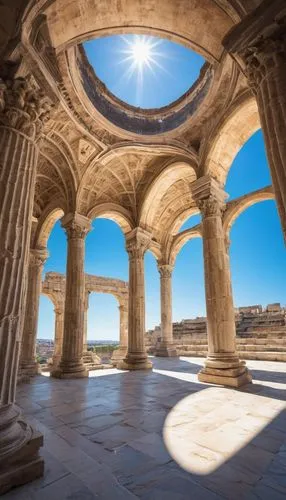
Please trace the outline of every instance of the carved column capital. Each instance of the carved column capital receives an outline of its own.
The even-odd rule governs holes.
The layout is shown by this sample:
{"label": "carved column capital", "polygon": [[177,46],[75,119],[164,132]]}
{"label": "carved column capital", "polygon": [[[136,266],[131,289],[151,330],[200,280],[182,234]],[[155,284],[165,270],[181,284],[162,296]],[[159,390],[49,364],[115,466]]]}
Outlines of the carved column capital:
{"label": "carved column capital", "polygon": [[88,233],[91,229],[91,220],[86,217],[82,215],[78,214],[74,214],[70,213],[63,217],[61,221],[61,226],[65,229],[68,239],[84,239]]}
{"label": "carved column capital", "polygon": [[39,268],[44,265],[46,261],[49,256],[49,252],[45,249],[30,249],[29,260],[29,265],[33,267],[37,267]]}
{"label": "carved column capital", "polygon": [[132,259],[143,258],[145,252],[149,247],[151,242],[152,234],[140,228],[136,228],[130,232],[126,236],[126,249],[129,255],[129,257],[132,261]]}
{"label": "carved column capital", "polygon": [[281,61],[286,59],[286,27],[282,33],[280,30],[267,37],[261,36],[250,46],[239,53],[245,64],[245,73],[249,83],[253,91],[256,92],[258,87],[266,74],[274,68]]}
{"label": "carved column capital", "polygon": [[166,264],[158,263],[157,267],[160,274],[161,278],[170,278],[172,277],[173,267],[175,266],[168,264]]}
{"label": "carved column capital", "polygon": [[191,184],[191,189],[193,198],[201,212],[204,218],[208,217],[217,216],[221,217],[225,208],[225,200],[227,196],[219,182],[209,176],[205,176],[200,178],[196,181]]}
{"label": "carved column capital", "polygon": [[43,125],[50,119],[50,111],[52,104],[40,89],[32,89],[24,78],[8,78],[0,76],[0,125],[18,130],[32,140],[36,140],[40,136]]}
{"label": "carved column capital", "polygon": [[286,9],[284,0],[273,0],[270,2],[264,2],[230,31],[223,40],[223,44],[226,49],[238,62],[245,74],[253,91],[256,93],[257,89],[267,72],[272,70],[277,64],[286,59]]}
{"label": "carved column capital", "polygon": [[64,313],[64,305],[60,306],[58,305],[54,307],[54,310],[55,314],[60,315],[60,314],[63,315]]}

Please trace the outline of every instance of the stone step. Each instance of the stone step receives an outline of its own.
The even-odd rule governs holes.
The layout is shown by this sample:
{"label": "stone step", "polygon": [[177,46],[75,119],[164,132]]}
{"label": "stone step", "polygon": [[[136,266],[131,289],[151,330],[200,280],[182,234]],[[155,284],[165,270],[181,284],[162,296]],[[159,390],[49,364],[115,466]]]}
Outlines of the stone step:
{"label": "stone step", "polygon": [[[286,361],[286,352],[261,351],[251,351],[253,352],[245,351],[238,351],[238,354],[241,359],[247,360],[254,360],[277,361]],[[185,350],[181,350],[177,348],[177,352],[179,356],[200,357],[206,357],[207,353],[207,349],[199,351]]]}
{"label": "stone step", "polygon": [[239,345],[238,350],[243,351],[260,351],[279,352],[285,352],[286,354],[286,345],[282,346],[272,345],[267,344],[263,345],[256,345],[247,344],[243,345]]}

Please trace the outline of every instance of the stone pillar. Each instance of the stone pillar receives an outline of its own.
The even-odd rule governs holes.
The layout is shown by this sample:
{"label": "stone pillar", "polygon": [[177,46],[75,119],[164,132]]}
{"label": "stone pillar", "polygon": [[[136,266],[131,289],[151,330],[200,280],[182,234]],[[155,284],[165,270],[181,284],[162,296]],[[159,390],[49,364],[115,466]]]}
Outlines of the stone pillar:
{"label": "stone pillar", "polygon": [[64,320],[64,331],[63,340],[62,357],[58,367],[51,372],[52,376],[59,378],[74,378],[87,377],[88,373],[82,361],[83,351],[84,319],[85,305],[85,279],[84,268],[85,238],[91,227],[90,220],[85,217],[78,214],[67,214],[62,220],[62,225],[65,229],[67,234],[68,244],[65,303]]}
{"label": "stone pillar", "polygon": [[156,350],[156,356],[165,357],[172,357],[177,356],[176,350],[173,344],[173,336],[172,313],[172,275],[173,267],[172,265],[159,263],[158,268],[160,275],[160,282],[161,304],[161,340]]}
{"label": "stone pillar", "polygon": [[29,257],[28,279],[27,290],[27,295],[25,313],[24,326],[22,336],[20,363],[20,378],[24,377],[24,378],[33,376],[38,373],[39,367],[35,357],[36,355],[36,343],[38,323],[39,307],[43,268],[49,253],[44,249],[31,249]]}
{"label": "stone pillar", "polygon": [[0,78],[0,246],[0,495],[11,488],[29,481],[43,474],[43,461],[38,454],[39,447],[42,446],[42,436],[23,421],[19,409],[15,404],[15,393],[23,322],[22,315],[25,302],[28,261],[37,158],[38,152],[37,144],[43,122],[48,118],[48,103],[35,91],[30,90],[24,79],[12,77],[6,80]]}
{"label": "stone pillar", "polygon": [[87,353],[88,349],[87,336],[88,318],[89,300],[89,292],[86,292],[85,294],[84,309],[84,324],[83,343],[83,353]]}
{"label": "stone pillar", "polygon": [[225,236],[222,224],[222,215],[225,205],[226,194],[218,183],[207,175],[192,183],[191,187],[194,199],[202,212],[202,225],[204,260],[206,302],[207,315],[208,355],[205,364],[198,377],[200,381],[238,387],[251,381],[251,377],[247,370],[244,362],[239,360],[236,348],[236,337],[235,316],[233,302],[229,261],[225,244]]}
{"label": "stone pillar", "polygon": [[52,370],[55,370],[58,366],[61,360],[62,354],[63,337],[64,325],[64,302],[58,302],[54,308],[55,316],[55,329],[54,348],[54,352],[52,358],[53,362],[52,366]]}
{"label": "stone pillar", "polygon": [[111,360],[114,366],[118,365],[119,361],[121,361],[125,358],[127,354],[128,340],[128,302],[126,301],[120,303],[119,307],[120,315],[120,340],[118,349],[114,350],[112,355]]}
{"label": "stone pillar", "polygon": [[286,11],[285,0],[264,0],[260,6],[233,28],[224,40],[224,45],[237,61],[243,70],[256,97],[261,124],[265,140],[266,149],[272,178],[274,191],[285,239],[286,241],[286,91]]}
{"label": "stone pillar", "polygon": [[118,363],[118,368],[134,370],[141,369],[147,369],[152,368],[152,364],[148,359],[144,343],[145,327],[145,297],[144,274],[144,254],[150,243],[151,239],[151,235],[140,228],[136,228],[126,235],[126,247],[129,258],[129,296],[128,319],[128,349],[127,354],[123,361]]}

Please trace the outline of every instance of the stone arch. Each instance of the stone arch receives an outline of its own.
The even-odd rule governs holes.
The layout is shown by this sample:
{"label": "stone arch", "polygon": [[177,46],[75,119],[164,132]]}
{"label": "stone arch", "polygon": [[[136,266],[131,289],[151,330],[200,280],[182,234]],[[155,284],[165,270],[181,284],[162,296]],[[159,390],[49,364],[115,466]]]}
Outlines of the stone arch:
{"label": "stone arch", "polygon": [[172,235],[174,235],[178,233],[180,229],[185,223],[191,217],[195,215],[200,215],[200,210],[196,207],[198,206],[194,206],[188,208],[177,216],[174,220],[170,229]]}
{"label": "stone arch", "polygon": [[96,206],[90,209],[86,216],[92,220],[96,218],[104,218],[109,219],[117,223],[122,230],[124,234],[130,232],[135,226],[134,222],[130,213],[123,207],[114,203],[105,203]]}
{"label": "stone arch", "polygon": [[224,214],[223,223],[224,230],[227,236],[228,235],[232,225],[241,213],[251,206],[259,202],[267,200],[271,200],[275,199],[275,198],[272,186],[268,186],[261,189],[250,193],[240,197],[228,203],[226,210]]}
{"label": "stone arch", "polygon": [[189,240],[202,237],[201,227],[202,226],[198,225],[194,227],[177,234],[173,239],[169,254],[169,261],[171,265],[174,265],[175,263],[176,258],[178,254],[183,247]]}
{"label": "stone arch", "polygon": [[[193,0],[176,0],[167,3],[162,0],[145,5],[138,0],[127,0],[123,5],[115,0],[111,0],[107,5],[101,4],[96,9],[91,1],[84,0],[79,4],[76,0],[72,0],[67,4],[65,0],[50,1],[45,10],[52,44],[58,52],[70,46],[99,35],[104,35],[136,30],[146,34],[162,34],[167,38],[179,40],[187,45],[192,47],[212,61],[219,60],[223,52],[222,39],[240,17],[241,11],[237,7],[237,3],[225,6],[221,1],[207,0],[200,2]],[[28,16],[27,28],[24,35],[27,38],[32,20],[38,13],[39,8],[34,8]],[[64,24],[66,29],[61,29]],[[188,19],[192,19],[191,24]],[[204,26],[204,31],[200,28]]]}
{"label": "stone arch", "polygon": [[61,219],[65,212],[62,206],[59,202],[54,202],[47,207],[42,213],[38,220],[37,227],[35,232],[34,241],[34,246],[41,248],[46,248],[48,239],[53,228],[57,220]]}
{"label": "stone arch", "polygon": [[187,177],[190,183],[196,179],[196,173],[193,167],[187,163],[178,161],[167,165],[150,183],[145,192],[145,195],[141,207],[137,224],[147,229],[151,228],[152,230],[153,222],[161,202],[168,189],[178,181],[179,181]]}
{"label": "stone arch", "polygon": [[225,184],[228,173],[235,157],[240,149],[247,141],[260,127],[260,123],[256,101],[252,95],[247,98],[237,103],[235,107],[230,110],[222,119],[219,125],[215,127],[215,131],[208,140],[208,145],[201,159],[202,171],[202,175],[209,175],[216,178],[220,183]]}

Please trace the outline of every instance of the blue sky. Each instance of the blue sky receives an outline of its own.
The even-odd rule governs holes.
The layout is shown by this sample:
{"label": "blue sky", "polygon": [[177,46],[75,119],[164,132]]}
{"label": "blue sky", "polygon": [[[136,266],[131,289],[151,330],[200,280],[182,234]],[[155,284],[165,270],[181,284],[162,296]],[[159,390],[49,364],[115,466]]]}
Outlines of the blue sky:
{"label": "blue sky", "polygon": [[[271,200],[259,203],[251,207],[241,214],[234,224],[231,231],[230,262],[231,266],[234,300],[236,306],[260,303],[264,305],[273,302],[285,303],[286,289],[285,281],[286,271],[286,254],[275,202]],[[173,321],[179,321],[188,318],[205,315],[204,279],[202,245],[201,239],[195,239],[185,245],[178,256],[173,274]],[[87,236],[86,245],[85,271],[92,274],[128,280],[128,259],[121,230],[112,220],[98,219],[93,222],[93,229]],[[262,133],[258,131],[249,140],[239,152],[234,161],[227,178],[226,187],[230,199],[271,184],[271,180],[266,158]],[[90,299],[90,306],[88,320],[88,339],[119,339],[119,314],[116,301],[112,296],[92,293]],[[146,328],[151,328],[160,323],[160,298],[159,277],[155,259],[151,253],[147,251],[145,259],[146,299]],[[59,222],[55,225],[48,242],[50,256],[45,266],[45,272],[52,271],[65,273],[66,261],[66,238]],[[38,337],[43,338],[54,338],[54,318],[53,307],[48,298],[41,296]],[[199,222],[200,216],[193,216],[179,230],[183,230]],[[172,83],[164,88],[170,90],[169,100],[173,99]],[[191,83],[189,77],[185,82],[185,90]],[[186,48],[181,48],[183,59]],[[158,96],[158,105],[162,105]]]}
{"label": "blue sky", "polygon": [[97,75],[114,95],[132,105],[144,108],[155,108],[167,105],[183,95],[192,85],[198,77],[202,66],[204,62],[204,58],[195,52],[183,46],[165,39],[154,37],[140,37],[138,42],[151,46],[151,56],[155,61],[150,60],[151,69],[144,70],[142,80],[140,80],[140,72],[137,65],[132,75],[129,68],[134,60],[132,54],[132,48],[139,38],[135,35],[129,34],[122,36],[115,35],[100,38],[86,42],[84,46],[87,56]]}

